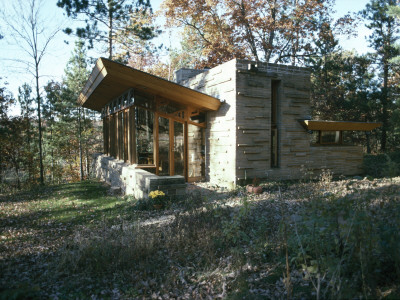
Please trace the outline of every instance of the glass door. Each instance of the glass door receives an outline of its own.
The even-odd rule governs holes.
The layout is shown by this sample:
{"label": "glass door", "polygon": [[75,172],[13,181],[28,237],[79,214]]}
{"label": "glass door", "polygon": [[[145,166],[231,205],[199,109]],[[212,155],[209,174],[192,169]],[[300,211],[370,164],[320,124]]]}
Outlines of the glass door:
{"label": "glass door", "polygon": [[184,152],[184,124],[179,122],[174,121],[174,125],[173,146],[173,159],[174,161],[173,166],[174,166],[173,175],[180,175],[184,176]]}
{"label": "glass door", "polygon": [[159,149],[158,160],[159,162],[158,175],[163,176],[168,176],[170,173],[169,166],[170,166],[169,162],[170,158],[169,159],[170,147],[170,136],[169,131],[170,133],[169,127],[170,129],[169,119],[161,117],[159,117],[158,124],[158,137]]}
{"label": "glass door", "polygon": [[185,176],[185,143],[184,124],[170,119],[159,116],[158,121],[158,175],[162,176],[175,175],[180,175]]}

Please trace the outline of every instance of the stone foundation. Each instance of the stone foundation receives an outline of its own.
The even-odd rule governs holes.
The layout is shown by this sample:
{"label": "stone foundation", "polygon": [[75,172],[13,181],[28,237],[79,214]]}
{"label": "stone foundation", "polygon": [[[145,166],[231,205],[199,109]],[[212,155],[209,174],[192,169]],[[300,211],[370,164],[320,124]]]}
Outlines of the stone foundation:
{"label": "stone foundation", "polygon": [[95,177],[104,181],[113,187],[120,187],[122,195],[132,195],[138,199],[148,198],[148,195],[151,191],[158,190],[162,191],[172,198],[183,197],[186,192],[186,184],[183,176],[158,176],[142,169],[137,168],[137,165],[131,165],[124,162],[102,154],[94,154],[93,166]]}

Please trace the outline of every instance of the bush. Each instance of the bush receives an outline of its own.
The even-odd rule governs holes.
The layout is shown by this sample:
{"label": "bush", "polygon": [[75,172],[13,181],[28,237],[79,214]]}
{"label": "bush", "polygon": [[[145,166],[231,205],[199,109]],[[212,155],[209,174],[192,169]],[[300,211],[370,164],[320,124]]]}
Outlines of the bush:
{"label": "bush", "polygon": [[394,151],[396,152],[392,152],[388,154],[388,155],[392,161],[396,163],[399,168],[400,166],[400,151]]}
{"label": "bush", "polygon": [[[363,164],[364,170],[366,174],[377,178],[384,177],[391,177],[395,176],[399,174],[399,166],[395,161],[390,158],[391,154],[379,154],[375,155],[371,154],[368,154],[364,156]],[[393,153],[393,158],[400,161],[400,155],[396,153]]]}
{"label": "bush", "polygon": [[344,197],[331,196],[327,198],[313,197],[310,202],[306,203],[293,225],[294,231],[289,236],[290,253],[294,254],[291,260],[305,273],[305,277],[311,281],[317,293],[322,298],[332,298],[336,299],[351,298],[368,298],[373,295],[378,287],[384,287],[394,285],[400,279],[400,255],[398,251],[400,246],[399,221],[396,216],[400,209],[400,204],[395,200],[389,200],[377,206],[375,197],[366,194],[360,199],[356,199],[352,196]]}

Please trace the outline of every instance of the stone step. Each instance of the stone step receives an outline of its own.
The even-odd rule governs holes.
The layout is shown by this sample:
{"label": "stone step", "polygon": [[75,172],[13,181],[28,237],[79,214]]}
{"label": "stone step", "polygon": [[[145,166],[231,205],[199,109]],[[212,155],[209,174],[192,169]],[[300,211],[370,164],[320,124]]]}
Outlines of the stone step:
{"label": "stone step", "polygon": [[[156,189],[164,191],[165,190],[182,189],[186,189],[186,184],[168,184],[166,185],[158,185],[154,186]],[[155,189],[150,189],[153,190]]]}

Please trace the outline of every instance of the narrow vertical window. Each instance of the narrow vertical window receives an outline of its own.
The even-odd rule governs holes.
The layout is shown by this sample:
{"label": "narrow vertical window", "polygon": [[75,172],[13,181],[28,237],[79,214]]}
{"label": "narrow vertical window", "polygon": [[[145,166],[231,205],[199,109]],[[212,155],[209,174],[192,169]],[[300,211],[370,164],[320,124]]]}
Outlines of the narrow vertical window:
{"label": "narrow vertical window", "polygon": [[174,175],[180,175],[184,176],[184,124],[179,122],[174,122],[174,131],[173,142],[174,170]]}
{"label": "narrow vertical window", "polygon": [[135,107],[131,106],[129,109],[129,151],[129,159],[131,164],[133,164],[137,163],[136,156],[136,135],[135,116]]}
{"label": "narrow vertical window", "polygon": [[117,119],[115,114],[112,114],[110,117],[110,155],[115,158],[116,158],[116,151],[117,133],[117,128],[116,123]]}
{"label": "narrow vertical window", "polygon": [[154,163],[154,149],[153,144],[154,140],[153,136],[154,118],[154,113],[145,109],[136,106],[135,117],[135,127],[136,131],[135,135],[136,139],[136,159],[138,164],[145,165]]}
{"label": "narrow vertical window", "polygon": [[170,167],[170,124],[169,119],[161,117],[159,117],[158,125],[159,124],[158,132],[159,142],[158,140],[159,146],[159,167],[158,174],[161,176],[165,176],[170,175],[169,169]]}
{"label": "narrow vertical window", "polygon": [[272,81],[271,84],[271,160],[270,158],[271,164],[271,168],[275,168],[279,167],[279,151],[278,153],[279,147],[278,145],[279,141],[278,118],[278,90],[280,81]]}
{"label": "narrow vertical window", "polygon": [[103,119],[103,150],[104,154],[108,155],[108,118],[106,115]]}
{"label": "narrow vertical window", "polygon": [[123,122],[124,140],[124,161],[129,161],[129,152],[128,148],[129,144],[129,110],[127,109],[123,111]]}
{"label": "narrow vertical window", "polygon": [[124,120],[123,111],[120,111],[118,114],[118,159],[120,160],[124,160]]}

